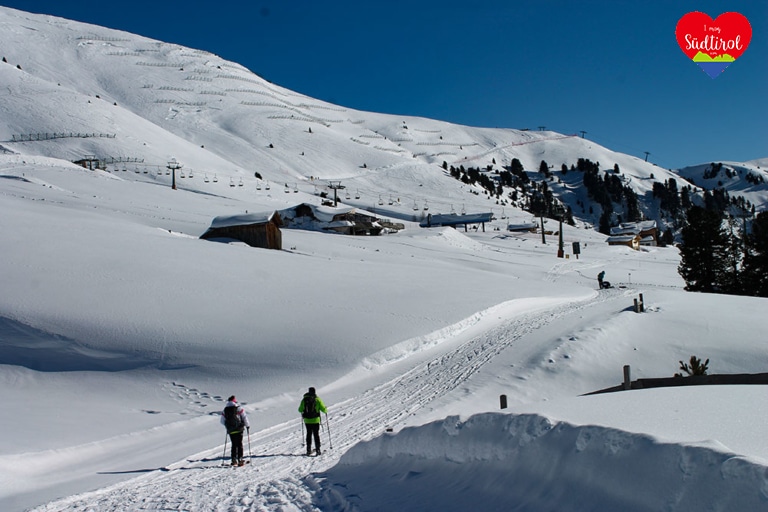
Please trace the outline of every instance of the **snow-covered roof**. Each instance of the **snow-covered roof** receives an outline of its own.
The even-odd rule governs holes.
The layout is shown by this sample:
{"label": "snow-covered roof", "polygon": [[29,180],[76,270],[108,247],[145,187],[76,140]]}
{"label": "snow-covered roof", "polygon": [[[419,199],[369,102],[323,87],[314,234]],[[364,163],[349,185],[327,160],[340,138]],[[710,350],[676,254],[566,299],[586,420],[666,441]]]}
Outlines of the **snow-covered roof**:
{"label": "snow-covered roof", "polygon": [[615,236],[611,236],[606,239],[606,243],[627,243],[632,241],[636,239],[638,235],[617,235]]}
{"label": "snow-covered roof", "polygon": [[477,223],[490,222],[492,217],[492,213],[481,213],[458,215],[460,214],[431,214],[425,219],[421,221],[420,226],[446,226],[468,224]]}
{"label": "snow-covered roof", "polygon": [[331,222],[336,216],[343,215],[350,213],[355,213],[357,209],[350,207],[331,207],[307,203],[303,203],[280,211],[281,217],[285,219],[290,219],[295,218],[297,209],[301,207],[309,208],[316,219],[321,222]]}
{"label": "snow-covered roof", "polygon": [[631,225],[623,225],[612,227],[610,229],[610,235],[636,235],[640,233],[640,228],[633,224]]}
{"label": "snow-covered roof", "polygon": [[304,203],[312,209],[313,213],[317,219],[323,222],[331,222],[336,216],[355,212],[355,208],[349,207],[331,207],[306,203]]}
{"label": "snow-covered roof", "polygon": [[224,216],[218,216],[214,218],[211,224],[211,228],[221,228],[244,225],[263,224],[271,221],[274,216],[277,212],[273,210],[272,211],[248,213]]}

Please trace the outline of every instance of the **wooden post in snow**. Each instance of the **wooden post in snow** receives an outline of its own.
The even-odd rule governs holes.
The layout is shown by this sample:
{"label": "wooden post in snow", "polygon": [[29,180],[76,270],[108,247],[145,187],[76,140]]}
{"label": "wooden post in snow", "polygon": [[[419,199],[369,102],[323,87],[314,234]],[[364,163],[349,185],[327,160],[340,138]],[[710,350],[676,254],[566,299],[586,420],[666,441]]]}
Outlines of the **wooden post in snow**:
{"label": "wooden post in snow", "polygon": [[623,386],[624,390],[630,390],[631,388],[630,366],[626,364],[623,368],[623,372],[624,378]]}
{"label": "wooden post in snow", "polygon": [[501,395],[500,396],[500,409],[506,409],[507,407],[507,396],[503,394]]}

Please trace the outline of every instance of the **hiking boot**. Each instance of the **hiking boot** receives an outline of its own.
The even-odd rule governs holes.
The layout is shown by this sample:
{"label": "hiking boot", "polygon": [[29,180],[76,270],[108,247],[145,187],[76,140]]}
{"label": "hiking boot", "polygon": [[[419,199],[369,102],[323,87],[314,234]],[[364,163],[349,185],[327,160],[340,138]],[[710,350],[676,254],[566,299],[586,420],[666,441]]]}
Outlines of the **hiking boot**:
{"label": "hiking boot", "polygon": [[321,455],[321,449],[319,448],[317,448],[315,452],[317,456]]}
{"label": "hiking boot", "polygon": [[311,456],[312,454],[312,453],[311,449],[308,449],[306,453],[307,456]]}
{"label": "hiking boot", "polygon": [[238,466],[244,466],[245,463],[243,459],[240,459],[238,463]]}
{"label": "hiking boot", "polygon": [[238,464],[236,460],[232,460],[231,465],[232,466],[237,466]]}

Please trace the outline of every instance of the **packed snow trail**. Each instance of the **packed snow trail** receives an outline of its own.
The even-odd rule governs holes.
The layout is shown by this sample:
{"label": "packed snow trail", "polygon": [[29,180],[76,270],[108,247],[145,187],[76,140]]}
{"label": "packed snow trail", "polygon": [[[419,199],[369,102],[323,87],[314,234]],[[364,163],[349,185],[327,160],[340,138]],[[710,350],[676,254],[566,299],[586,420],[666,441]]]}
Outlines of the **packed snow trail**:
{"label": "packed snow trail", "polygon": [[[484,365],[503,351],[512,348],[520,352],[524,359],[552,348],[525,343],[527,335],[554,321],[609,300],[619,299],[631,291],[607,290],[585,301],[567,303],[526,314],[504,321],[459,345],[356,397],[329,406],[332,449],[330,448],[328,427],[324,425],[321,435],[324,453],[319,457],[305,457],[302,445],[303,433],[298,418],[251,434],[252,463],[243,467],[232,468],[220,465],[230,457],[222,457],[223,446],[197,454],[167,467],[109,487],[56,501],[34,509],[38,512],[69,511],[179,510],[222,511],[242,510],[261,511],[320,511],[313,503],[313,491],[320,487],[312,476],[334,466],[345,452],[356,443],[383,434],[385,427],[401,424],[406,418],[465,382]],[[249,450],[246,438],[244,448]]]}

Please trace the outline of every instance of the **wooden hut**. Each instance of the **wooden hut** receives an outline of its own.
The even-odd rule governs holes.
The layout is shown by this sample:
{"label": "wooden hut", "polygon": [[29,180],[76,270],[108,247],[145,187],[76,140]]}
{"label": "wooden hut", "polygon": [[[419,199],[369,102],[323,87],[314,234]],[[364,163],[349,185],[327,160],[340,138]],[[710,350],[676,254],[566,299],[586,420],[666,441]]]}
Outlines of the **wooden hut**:
{"label": "wooden hut", "polygon": [[210,240],[237,240],[254,247],[282,250],[282,234],[279,228],[283,225],[278,211],[267,212],[235,215],[229,216],[220,216],[213,219],[211,226],[200,238]]}

